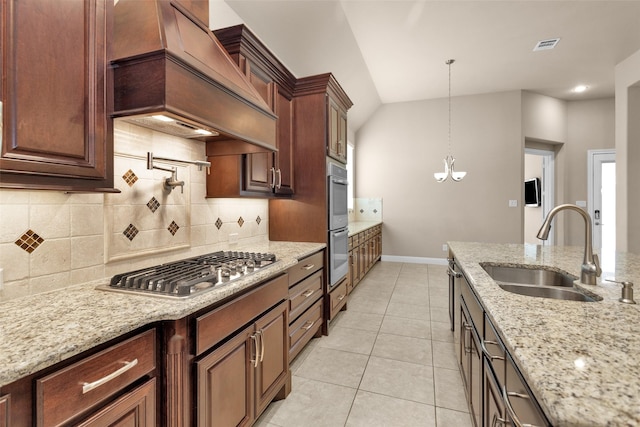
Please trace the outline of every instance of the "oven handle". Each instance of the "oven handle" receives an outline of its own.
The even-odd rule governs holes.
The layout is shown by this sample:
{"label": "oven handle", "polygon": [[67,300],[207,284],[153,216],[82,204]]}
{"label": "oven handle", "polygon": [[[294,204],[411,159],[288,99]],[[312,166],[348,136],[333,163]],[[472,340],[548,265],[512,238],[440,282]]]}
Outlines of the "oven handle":
{"label": "oven handle", "polygon": [[344,229],[346,230],[335,232],[334,232],[331,234],[335,237],[340,237],[345,234],[348,234],[348,229]]}
{"label": "oven handle", "polygon": [[331,177],[331,182],[333,183],[345,185],[348,185],[348,181],[346,179]]}

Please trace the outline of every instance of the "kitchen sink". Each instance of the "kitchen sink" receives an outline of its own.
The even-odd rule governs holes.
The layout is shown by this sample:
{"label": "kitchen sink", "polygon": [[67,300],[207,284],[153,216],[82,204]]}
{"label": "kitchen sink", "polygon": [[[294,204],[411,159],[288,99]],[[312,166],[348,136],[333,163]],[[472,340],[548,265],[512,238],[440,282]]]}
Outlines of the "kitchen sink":
{"label": "kitchen sink", "polygon": [[578,278],[568,273],[535,266],[500,266],[488,264],[481,267],[495,280],[502,289],[510,292],[528,296],[577,301],[590,302],[596,301],[594,298],[587,295],[574,288],[573,284]]}
{"label": "kitchen sink", "polygon": [[503,289],[510,292],[528,296],[548,298],[574,301],[593,302],[596,300],[576,290],[559,287],[551,287],[531,285],[520,285],[505,283],[499,283],[499,286]]}

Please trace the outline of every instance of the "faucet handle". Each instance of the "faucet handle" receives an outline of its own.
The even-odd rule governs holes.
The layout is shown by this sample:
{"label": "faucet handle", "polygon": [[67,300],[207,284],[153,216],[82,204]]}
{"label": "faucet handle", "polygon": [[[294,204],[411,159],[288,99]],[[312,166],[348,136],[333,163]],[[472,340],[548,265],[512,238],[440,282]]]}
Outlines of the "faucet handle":
{"label": "faucet handle", "polygon": [[602,270],[600,265],[599,258],[598,254],[593,253],[593,259],[596,269],[596,277],[600,277],[602,273]]}
{"label": "faucet handle", "polygon": [[633,282],[627,281],[617,281],[613,278],[606,279],[606,281],[623,285],[622,286],[622,294],[619,300],[620,302],[630,304],[636,304],[633,298]]}

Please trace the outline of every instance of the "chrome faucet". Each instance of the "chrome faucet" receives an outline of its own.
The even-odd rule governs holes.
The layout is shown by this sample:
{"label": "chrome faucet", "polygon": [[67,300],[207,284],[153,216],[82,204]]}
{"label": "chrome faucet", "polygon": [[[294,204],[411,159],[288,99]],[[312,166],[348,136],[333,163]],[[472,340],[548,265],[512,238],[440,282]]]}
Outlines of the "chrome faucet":
{"label": "chrome faucet", "polygon": [[585,224],[585,241],[584,258],[581,270],[580,283],[588,285],[597,285],[597,277],[600,277],[602,273],[599,262],[598,255],[593,253],[592,240],[592,223],[590,215],[585,211],[576,205],[570,204],[563,204],[555,207],[549,212],[536,236],[542,240],[547,240],[551,226],[551,221],[557,213],[563,210],[572,210],[577,212],[583,217]]}
{"label": "chrome faucet", "polygon": [[176,168],[172,168],[171,174],[171,178],[166,178],[164,182],[164,188],[170,192],[176,187],[179,186],[181,187],[181,193],[183,193],[184,183],[184,181],[181,181],[177,179],[177,170]]}

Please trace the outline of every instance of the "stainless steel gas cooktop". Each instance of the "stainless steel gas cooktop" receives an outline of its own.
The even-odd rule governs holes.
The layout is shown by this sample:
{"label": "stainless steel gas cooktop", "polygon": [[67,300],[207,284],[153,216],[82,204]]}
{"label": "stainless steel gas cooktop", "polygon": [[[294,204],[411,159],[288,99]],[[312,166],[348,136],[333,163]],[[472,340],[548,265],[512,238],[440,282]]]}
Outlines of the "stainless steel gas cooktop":
{"label": "stainless steel gas cooktop", "polygon": [[120,292],[132,293],[171,298],[187,298],[195,296],[212,289],[216,286],[230,282],[251,274],[275,262],[277,257],[273,254],[246,252],[221,251],[195,257],[116,275],[112,278],[109,285],[98,286],[98,289]]}

